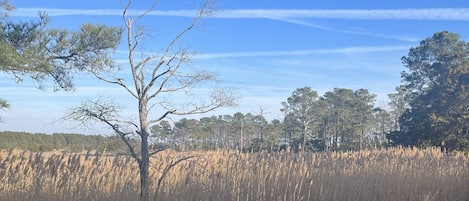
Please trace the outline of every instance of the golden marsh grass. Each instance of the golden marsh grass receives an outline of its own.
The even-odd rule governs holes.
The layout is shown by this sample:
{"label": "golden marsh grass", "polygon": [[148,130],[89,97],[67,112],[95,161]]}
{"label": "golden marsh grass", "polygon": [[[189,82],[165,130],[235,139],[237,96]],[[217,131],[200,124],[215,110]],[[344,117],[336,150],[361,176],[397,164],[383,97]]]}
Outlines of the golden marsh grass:
{"label": "golden marsh grass", "polygon": [[[151,194],[154,199],[166,201],[197,200],[275,201],[326,200],[394,201],[413,200],[425,201],[434,200],[469,201],[469,156],[463,153],[445,154],[436,148],[423,150],[406,148],[391,148],[353,152],[304,153],[281,152],[241,153],[232,151],[182,152],[165,151],[152,158],[151,176],[152,184]],[[139,187],[137,164],[129,156],[114,156],[95,154],[89,154],[25,152],[14,150],[9,152],[3,151],[0,155],[0,201],[64,201],[104,201],[137,200]],[[196,156],[173,167],[164,178],[159,192],[155,192],[157,181],[166,166],[180,158],[187,155]]]}

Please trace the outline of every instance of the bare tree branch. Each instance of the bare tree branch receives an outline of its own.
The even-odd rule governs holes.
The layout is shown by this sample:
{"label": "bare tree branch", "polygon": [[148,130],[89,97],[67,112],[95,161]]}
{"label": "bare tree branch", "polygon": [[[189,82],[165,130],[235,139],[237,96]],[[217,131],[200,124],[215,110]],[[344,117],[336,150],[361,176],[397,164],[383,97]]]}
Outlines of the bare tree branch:
{"label": "bare tree branch", "polygon": [[[203,7],[197,14],[190,25],[173,38],[171,42],[169,43],[164,52],[160,57],[160,61],[154,68],[152,74],[153,75],[149,85],[147,85],[144,89],[143,94],[146,94],[153,86],[155,82],[158,78],[160,76],[155,76],[163,63],[165,63],[165,59],[167,58],[169,53],[175,44],[179,41],[181,37],[191,30],[204,15],[209,13],[208,12],[204,10],[209,10],[209,8],[207,7]],[[184,52],[180,54],[181,56],[181,60],[180,58],[179,63],[176,68],[179,68],[181,64],[184,60],[185,53]],[[169,67],[171,63],[174,59],[175,59],[177,54],[173,55],[167,63]],[[149,97],[155,97],[161,90],[161,89],[165,86],[161,85],[160,90]],[[171,69],[171,67],[168,68]]]}
{"label": "bare tree branch", "polygon": [[140,97],[141,93],[141,89],[138,84],[138,78],[136,66],[135,66],[133,58],[133,53],[136,48],[138,44],[138,40],[136,41],[134,45],[132,38],[133,34],[133,27],[132,29],[133,20],[131,17],[127,17],[127,13],[130,6],[130,0],[126,6],[125,6],[122,17],[127,29],[127,33],[128,53],[128,58],[132,75],[134,83],[134,87],[135,87],[137,93],[137,97]]}
{"label": "bare tree branch", "polygon": [[90,71],[96,78],[107,83],[118,85],[124,88],[130,94],[135,98],[138,99],[138,96],[126,85],[125,84],[123,79],[119,78],[117,78],[117,81],[112,81],[105,78],[101,76],[95,72],[94,71]]}
{"label": "bare tree branch", "polygon": [[151,156],[155,155],[160,152],[165,150],[167,149],[161,148],[163,149],[158,149],[154,151],[149,154]]}
{"label": "bare tree branch", "polygon": [[150,124],[156,123],[162,120],[168,116],[170,114],[175,114],[176,112],[176,111],[174,108],[173,110],[169,110],[167,111],[157,119],[154,120],[150,120],[149,123]]}
{"label": "bare tree branch", "polygon": [[143,58],[136,66],[133,67],[137,69],[145,65],[150,61],[155,58],[154,57],[153,55],[149,55],[151,56],[147,56],[144,60]]}
{"label": "bare tree branch", "polygon": [[160,101],[159,106],[166,110],[167,112],[159,118],[149,121],[151,123],[155,123],[160,121],[164,119],[167,115],[171,114],[180,116],[194,114],[201,114],[209,112],[221,107],[229,107],[237,105],[239,97],[235,93],[233,90],[225,89],[212,89],[210,97],[211,99],[209,103],[203,104],[192,104],[192,107],[190,109],[178,111],[173,108],[168,106],[161,102]]}
{"label": "bare tree branch", "polygon": [[172,160],[163,170],[163,171],[160,177],[157,182],[157,186],[155,190],[155,197],[157,197],[163,180],[172,168],[178,164],[184,161],[186,161],[190,159],[196,157],[194,156],[186,156],[174,161]]}
{"label": "bare tree branch", "polygon": [[[77,107],[69,109],[68,113],[64,117],[65,120],[73,120],[78,122],[82,124],[86,124],[94,120],[97,120],[109,126],[116,134],[120,136],[128,148],[130,152],[132,157],[136,159],[138,162],[142,160],[141,159],[136,152],[134,146],[130,142],[127,136],[133,133],[123,131],[117,123],[113,123],[119,120],[115,120],[118,115],[119,111],[119,107],[111,102],[106,102],[99,100],[88,100]],[[133,122],[132,125],[136,126]]]}

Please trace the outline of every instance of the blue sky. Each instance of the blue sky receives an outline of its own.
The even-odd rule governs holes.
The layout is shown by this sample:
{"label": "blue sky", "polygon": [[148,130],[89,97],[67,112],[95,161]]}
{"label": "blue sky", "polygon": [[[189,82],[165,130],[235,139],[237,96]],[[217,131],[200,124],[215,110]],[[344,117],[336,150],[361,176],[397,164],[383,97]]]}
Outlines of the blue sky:
{"label": "blue sky", "polygon": [[[205,18],[197,28],[186,35],[179,46],[198,51],[193,60],[197,66],[217,73],[223,86],[236,88],[242,98],[238,107],[221,109],[205,115],[224,114],[239,112],[258,114],[262,107],[267,118],[282,118],[280,111],[281,102],[286,100],[296,88],[308,86],[322,94],[336,87],[356,89],[365,88],[378,95],[377,105],[386,105],[386,94],[391,93],[400,82],[400,72],[404,69],[400,60],[410,48],[418,45],[419,41],[431,36],[434,32],[446,30],[460,34],[463,40],[469,40],[469,3],[462,0],[446,1],[410,1],[406,0],[386,1],[347,1],[343,0],[319,1],[302,0],[292,1],[269,1],[265,0],[251,1],[218,0],[216,15]],[[0,125],[0,130],[52,133],[58,132],[91,133],[104,133],[109,132],[97,126],[90,128],[76,128],[73,123],[56,121],[65,113],[67,108],[77,105],[84,100],[98,96],[109,96],[121,101],[125,111],[130,116],[134,115],[135,107],[128,100],[121,89],[94,81],[91,77],[77,76],[75,92],[53,92],[51,85],[45,81],[46,90],[37,90],[37,83],[28,80],[17,85],[8,75],[0,74],[0,97],[9,101],[12,108],[0,112],[3,121]],[[121,18],[122,6],[119,0],[88,0],[72,1],[52,0],[30,1],[10,0],[17,9],[10,15],[15,19],[27,20],[35,18],[38,11],[48,12],[53,27],[76,30],[82,23],[99,23],[117,26],[124,26]],[[152,35],[147,37],[143,47],[146,52],[156,52],[162,48],[174,34],[183,29],[191,20],[195,9],[201,3],[193,0],[182,0],[178,1],[160,0],[153,11],[141,22]],[[132,8],[136,12],[146,9],[152,5],[152,1],[134,1]],[[120,49],[113,57],[125,67],[124,49]]]}

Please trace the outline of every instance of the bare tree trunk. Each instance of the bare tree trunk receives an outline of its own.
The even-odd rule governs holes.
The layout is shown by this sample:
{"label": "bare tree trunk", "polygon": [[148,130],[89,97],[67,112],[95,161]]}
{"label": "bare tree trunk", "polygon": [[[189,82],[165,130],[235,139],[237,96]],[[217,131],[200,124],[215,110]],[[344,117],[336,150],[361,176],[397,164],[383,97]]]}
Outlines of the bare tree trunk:
{"label": "bare tree trunk", "polygon": [[140,201],[149,201],[149,160],[150,154],[149,156],[148,141],[148,134],[143,128],[141,131],[141,149],[142,147],[141,154],[141,159],[142,159],[139,165],[140,176],[141,192],[140,197]]}
{"label": "bare tree trunk", "polygon": [[303,152],[306,151],[306,132],[308,131],[306,131],[308,128],[306,124],[307,123],[303,123],[303,129],[302,133],[303,147],[301,147]]}
{"label": "bare tree trunk", "polygon": [[243,137],[244,123],[244,119],[241,119],[241,123],[240,136],[240,152],[243,152],[244,146],[243,140],[244,136]]}
{"label": "bare tree trunk", "polygon": [[148,139],[149,135],[148,130],[148,115],[146,94],[142,93],[143,94],[138,94],[140,98],[139,99],[139,113],[140,129],[139,133],[141,141],[141,160],[139,164],[140,177],[141,189],[140,197],[140,201],[149,201],[149,161],[150,157]]}

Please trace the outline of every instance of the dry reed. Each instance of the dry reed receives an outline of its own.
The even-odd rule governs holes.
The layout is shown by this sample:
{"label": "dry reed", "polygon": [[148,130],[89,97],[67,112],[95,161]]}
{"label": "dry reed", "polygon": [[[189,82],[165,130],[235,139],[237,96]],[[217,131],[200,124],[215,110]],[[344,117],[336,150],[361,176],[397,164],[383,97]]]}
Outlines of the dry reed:
{"label": "dry reed", "polygon": [[[241,153],[226,151],[196,152],[185,153],[166,151],[152,158],[151,176],[152,184],[152,195],[157,195],[158,200],[170,201],[193,200],[280,201],[319,200],[401,201],[405,200],[427,201],[434,200],[469,201],[469,156],[462,153],[446,154],[435,148],[425,150],[406,148],[391,148],[356,152],[300,153],[280,152]],[[45,153],[14,151],[0,153],[0,201],[46,201],[64,200],[77,201],[138,200],[138,168],[132,158],[125,156],[107,156],[95,154]],[[155,192],[157,182],[166,166],[186,155],[196,156],[173,167],[165,176],[159,192]]]}

